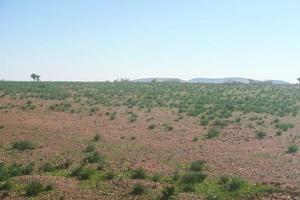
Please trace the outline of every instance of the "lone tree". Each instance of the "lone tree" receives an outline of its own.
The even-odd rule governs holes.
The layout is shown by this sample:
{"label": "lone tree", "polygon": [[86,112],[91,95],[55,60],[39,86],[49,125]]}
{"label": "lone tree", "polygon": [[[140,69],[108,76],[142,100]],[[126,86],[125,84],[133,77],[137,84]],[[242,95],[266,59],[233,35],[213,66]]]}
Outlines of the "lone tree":
{"label": "lone tree", "polygon": [[40,82],[40,75],[33,73],[32,72],[31,77],[33,80],[34,81],[38,82],[39,80]]}
{"label": "lone tree", "polygon": [[299,81],[299,85],[300,83],[300,76],[297,80]]}

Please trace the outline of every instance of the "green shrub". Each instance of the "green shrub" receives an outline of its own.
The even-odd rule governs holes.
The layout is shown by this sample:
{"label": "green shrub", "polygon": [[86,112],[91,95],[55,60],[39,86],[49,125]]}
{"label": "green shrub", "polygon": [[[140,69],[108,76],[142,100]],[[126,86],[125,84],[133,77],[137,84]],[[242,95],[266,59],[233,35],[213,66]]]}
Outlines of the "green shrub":
{"label": "green shrub", "polygon": [[14,143],[13,142],[12,148],[18,150],[22,151],[27,150],[31,150],[35,148],[34,144],[32,142],[28,141],[18,141]]}
{"label": "green shrub", "polygon": [[206,137],[208,139],[214,138],[219,136],[220,132],[219,130],[215,128],[210,128],[212,129],[209,129],[207,134]]}
{"label": "green shrub", "polygon": [[289,146],[288,149],[288,153],[294,153],[298,152],[298,148],[299,149],[297,145],[295,144],[293,144]]}
{"label": "green shrub", "polygon": [[96,148],[95,147],[94,145],[90,144],[88,145],[87,145],[83,151],[83,152],[87,153],[94,152]]}
{"label": "green shrub", "polygon": [[0,181],[4,181],[10,179],[8,178],[24,175],[28,175],[32,173],[33,169],[33,163],[31,163],[27,165],[22,165],[14,164],[10,165],[0,164]]}
{"label": "green shrub", "polygon": [[201,125],[203,126],[207,126],[209,123],[209,119],[205,118],[206,119],[202,119],[200,122]]}
{"label": "green shrub", "polygon": [[4,127],[6,126],[2,125],[1,124],[0,129],[4,129]]}
{"label": "green shrub", "polygon": [[22,175],[28,175],[32,173],[33,172],[34,162],[30,162],[29,164],[25,165],[24,165],[21,167]]}
{"label": "green shrub", "polygon": [[221,198],[219,198],[217,194],[213,194],[211,193],[207,195],[205,199],[206,200],[221,200]]}
{"label": "green shrub", "polygon": [[33,181],[31,182],[27,185],[25,191],[26,189],[26,194],[28,197],[32,197],[36,196],[41,192],[43,191],[43,186],[40,182],[36,181]]}
{"label": "green shrub", "polygon": [[198,141],[198,137],[195,136],[192,141],[194,142]]}
{"label": "green shrub", "polygon": [[156,173],[152,175],[151,180],[155,182],[157,182],[161,180],[162,176],[160,173]]}
{"label": "green shrub", "polygon": [[185,183],[182,187],[182,191],[185,192],[195,192],[195,184],[193,183]]}
{"label": "green shrub", "polygon": [[293,124],[285,123],[277,123],[275,126],[276,128],[282,130],[283,131],[287,131],[289,129],[294,127],[294,125]]}
{"label": "green shrub", "polygon": [[0,191],[3,190],[11,190],[13,186],[12,185],[10,181],[3,181],[5,182],[0,182]]}
{"label": "green shrub", "polygon": [[54,190],[54,188],[52,184],[48,184],[44,189],[44,191],[50,191]]}
{"label": "green shrub", "polygon": [[94,136],[93,140],[96,142],[100,140],[101,138],[99,134],[98,133]]}
{"label": "green shrub", "polygon": [[173,186],[169,186],[165,187],[162,191],[162,196],[158,199],[161,200],[168,200],[172,199],[172,198],[175,194],[175,187]]}
{"label": "green shrub", "polygon": [[207,176],[208,175],[198,172],[191,172],[187,173],[183,175],[182,174],[181,181],[185,184],[191,184],[202,183],[205,179]]}
{"label": "green shrub", "polygon": [[51,163],[47,162],[43,164],[39,169],[41,171],[46,172],[50,172],[55,170],[55,168]]}
{"label": "green shrub", "polygon": [[155,129],[156,125],[154,124],[150,124],[148,127],[148,129]]}
{"label": "green shrub", "polygon": [[137,121],[137,117],[139,117],[135,114],[131,114],[133,115],[130,115],[129,120],[130,123],[132,123],[136,121]]}
{"label": "green shrub", "polygon": [[190,170],[195,171],[201,171],[203,169],[205,162],[203,161],[197,160],[199,161],[195,161],[191,163]]}
{"label": "green shrub", "polygon": [[281,136],[282,135],[282,131],[277,131],[276,134],[276,136]]}
{"label": "green shrub", "polygon": [[145,179],[146,177],[146,172],[143,168],[140,168],[132,170],[132,175],[130,176],[134,179]]}
{"label": "green shrub", "polygon": [[180,176],[179,171],[177,170],[173,173],[172,178],[172,180],[175,181],[179,180]]}
{"label": "green shrub", "polygon": [[89,179],[89,178],[93,172],[92,170],[83,166],[79,166],[75,168],[71,171],[70,175],[71,177],[75,177],[79,179],[80,180],[84,180]]}
{"label": "green shrub", "polygon": [[69,159],[64,159],[61,163],[56,166],[56,169],[67,169],[72,165],[72,161]]}
{"label": "green shrub", "polygon": [[256,131],[256,138],[261,139],[265,138],[267,134],[266,133],[262,131],[258,131],[257,133]]}
{"label": "green shrub", "polygon": [[244,182],[241,178],[237,177],[231,177],[228,182],[224,185],[226,190],[230,192],[236,191],[240,189],[242,186]]}
{"label": "green shrub", "polygon": [[93,152],[93,153],[86,155],[84,159],[83,158],[83,162],[88,163],[104,163],[105,161],[104,157],[97,152]]}
{"label": "green shrub", "polygon": [[163,126],[165,130],[170,131],[174,130],[174,127],[171,125],[165,123],[161,126]]}
{"label": "green shrub", "polygon": [[110,120],[114,120],[116,117],[117,113],[116,112],[112,112],[111,114],[110,112]]}
{"label": "green shrub", "polygon": [[222,185],[224,185],[228,183],[230,179],[230,177],[226,176],[222,176],[218,178],[220,179],[219,180],[218,183]]}
{"label": "green shrub", "polygon": [[106,173],[105,178],[107,180],[111,180],[115,178],[115,173],[111,171],[110,171]]}
{"label": "green shrub", "polygon": [[141,195],[145,193],[146,191],[146,187],[143,185],[138,183],[134,185],[132,190],[131,193],[133,195]]}

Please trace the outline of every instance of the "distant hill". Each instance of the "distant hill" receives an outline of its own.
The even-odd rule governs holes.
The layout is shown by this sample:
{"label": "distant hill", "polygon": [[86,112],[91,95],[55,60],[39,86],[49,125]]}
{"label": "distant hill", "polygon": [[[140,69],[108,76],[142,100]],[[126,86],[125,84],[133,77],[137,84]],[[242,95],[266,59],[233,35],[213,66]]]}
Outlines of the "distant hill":
{"label": "distant hill", "polygon": [[249,83],[249,79],[243,78],[234,77],[230,77],[228,78],[194,78],[188,81],[190,83],[228,83],[232,82],[248,84]]}
{"label": "distant hill", "polygon": [[175,78],[146,78],[133,80],[133,82],[147,83],[154,82],[168,82],[187,83],[207,83],[222,84],[226,83],[231,84],[229,83],[235,84],[233,83],[240,84],[285,84],[289,84],[291,83],[279,80],[269,80],[263,81],[251,79],[244,78],[238,77],[228,77],[226,78],[194,78],[190,80],[186,81],[181,79]]}
{"label": "distant hill", "polygon": [[272,80],[262,81],[251,79],[236,77],[229,77],[227,78],[195,78],[188,81],[190,83],[217,83],[221,84],[224,83],[234,83],[251,84],[291,84],[289,83],[284,81],[278,80]]}
{"label": "distant hill", "polygon": [[147,83],[152,82],[177,82],[181,83],[186,82],[186,81],[176,78],[145,78],[143,79],[137,79],[132,82],[136,82]]}

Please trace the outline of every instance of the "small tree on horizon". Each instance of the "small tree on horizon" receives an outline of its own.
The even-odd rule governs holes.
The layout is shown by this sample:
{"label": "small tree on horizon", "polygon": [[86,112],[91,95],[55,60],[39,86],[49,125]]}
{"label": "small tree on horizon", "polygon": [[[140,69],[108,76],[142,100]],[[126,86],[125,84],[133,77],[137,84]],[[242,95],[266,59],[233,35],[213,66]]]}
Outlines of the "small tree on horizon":
{"label": "small tree on horizon", "polygon": [[300,85],[300,77],[297,79],[299,83]]}
{"label": "small tree on horizon", "polygon": [[32,72],[31,77],[33,80],[34,81],[38,82],[39,80],[40,82],[40,75],[33,73]]}

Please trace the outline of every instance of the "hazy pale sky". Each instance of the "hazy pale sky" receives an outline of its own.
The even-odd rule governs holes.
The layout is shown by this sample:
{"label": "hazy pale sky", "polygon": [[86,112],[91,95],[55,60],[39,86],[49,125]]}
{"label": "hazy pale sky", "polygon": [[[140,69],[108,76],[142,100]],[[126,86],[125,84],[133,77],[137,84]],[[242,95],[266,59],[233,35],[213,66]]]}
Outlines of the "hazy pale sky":
{"label": "hazy pale sky", "polygon": [[29,80],[31,72],[35,72],[41,75],[42,80],[73,80],[90,81],[113,80],[119,78],[172,77],[187,79],[198,77],[240,77],[262,79],[280,79],[296,83],[296,78],[300,76],[300,0],[142,0],[52,0],[48,1],[32,0],[0,0],[0,79],[11,80]]}

